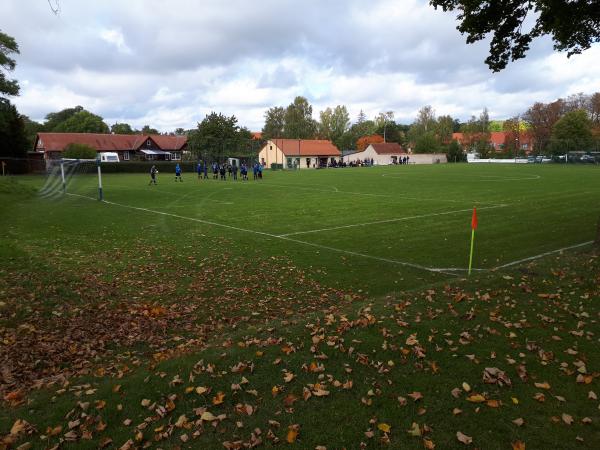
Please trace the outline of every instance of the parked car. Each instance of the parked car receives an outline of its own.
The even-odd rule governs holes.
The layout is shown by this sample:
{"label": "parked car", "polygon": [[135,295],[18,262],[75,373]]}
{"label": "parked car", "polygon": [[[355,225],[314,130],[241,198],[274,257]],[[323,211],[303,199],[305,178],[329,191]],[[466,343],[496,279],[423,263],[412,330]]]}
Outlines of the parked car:
{"label": "parked car", "polygon": [[590,155],[583,155],[582,157],[581,155],[580,161],[586,163],[595,163],[596,161],[594,156]]}

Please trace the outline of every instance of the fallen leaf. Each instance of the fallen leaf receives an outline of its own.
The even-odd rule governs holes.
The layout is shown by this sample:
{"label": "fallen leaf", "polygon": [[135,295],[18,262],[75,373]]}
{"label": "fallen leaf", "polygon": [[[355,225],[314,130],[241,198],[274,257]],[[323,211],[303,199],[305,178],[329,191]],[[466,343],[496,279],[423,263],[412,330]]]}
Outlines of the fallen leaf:
{"label": "fallen leaf", "polygon": [[180,428],[184,427],[188,422],[188,420],[186,416],[185,415],[181,415],[175,423],[175,427]]}
{"label": "fallen leaf", "polygon": [[482,403],[486,401],[485,397],[483,395],[479,394],[475,394],[468,397],[467,396],[467,401],[474,403]]}
{"label": "fallen leaf", "polygon": [[212,403],[214,405],[218,405],[223,403],[225,395],[223,392],[218,392],[214,398],[213,396]]}
{"label": "fallen leaf", "polygon": [[301,427],[297,424],[293,424],[295,425],[291,425],[288,427],[288,431],[286,437],[287,442],[291,444],[295,442],[299,433],[299,428]]}
{"label": "fallen leaf", "polygon": [[471,444],[472,442],[472,437],[466,435],[459,431],[456,434],[458,441],[466,445]]}
{"label": "fallen leaf", "polygon": [[424,448],[425,448],[428,450],[433,450],[435,449],[435,445],[432,440],[428,438],[424,438],[423,441]]}
{"label": "fallen leaf", "polygon": [[512,420],[513,421],[511,422],[520,427],[521,426],[524,424],[524,419],[522,418],[519,418]]}
{"label": "fallen leaf", "polygon": [[422,431],[419,425],[415,422],[413,422],[410,429],[408,430],[407,431],[409,435],[414,436],[420,436],[422,435]]}
{"label": "fallen leaf", "polygon": [[562,419],[565,424],[570,425],[574,422],[573,418],[571,415],[564,413],[561,416]]}
{"label": "fallen leaf", "polygon": [[205,421],[209,421],[211,422],[217,420],[217,417],[216,417],[211,413],[209,411],[205,411],[200,417],[200,420]]}
{"label": "fallen leaf", "polygon": [[423,398],[423,395],[419,392],[413,392],[408,394],[408,396],[412,398],[415,402]]}
{"label": "fallen leaf", "polygon": [[538,389],[543,389],[548,390],[551,388],[550,384],[547,382],[539,383],[535,382],[537,383],[534,383],[535,387],[540,388]]}
{"label": "fallen leaf", "polygon": [[385,423],[379,423],[377,426],[377,428],[385,433],[389,433],[391,429],[390,425],[389,425]]}
{"label": "fallen leaf", "polygon": [[520,441],[516,441],[511,444],[512,446],[512,450],[526,450],[526,447],[524,442]]}

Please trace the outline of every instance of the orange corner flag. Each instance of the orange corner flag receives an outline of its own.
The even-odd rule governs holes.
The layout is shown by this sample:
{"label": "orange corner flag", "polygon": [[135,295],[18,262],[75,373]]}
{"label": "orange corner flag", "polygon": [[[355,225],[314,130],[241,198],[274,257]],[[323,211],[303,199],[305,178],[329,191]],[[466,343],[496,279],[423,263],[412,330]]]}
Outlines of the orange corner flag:
{"label": "orange corner flag", "polygon": [[476,230],[478,225],[477,213],[476,212],[476,207],[473,208],[473,209],[471,225],[472,230]]}

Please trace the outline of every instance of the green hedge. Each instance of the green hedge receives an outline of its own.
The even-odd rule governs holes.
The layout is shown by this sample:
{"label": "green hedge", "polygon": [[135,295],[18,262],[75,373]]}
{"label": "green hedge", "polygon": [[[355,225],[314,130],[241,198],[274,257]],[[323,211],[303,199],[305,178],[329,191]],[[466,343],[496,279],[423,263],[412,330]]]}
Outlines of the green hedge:
{"label": "green hedge", "polygon": [[271,166],[271,170],[283,170],[283,164],[279,163],[272,163]]}
{"label": "green hedge", "polygon": [[[174,173],[177,161],[133,161],[129,162],[107,163],[101,163],[101,169],[103,173],[149,173],[152,165],[155,165],[159,172],[160,173]],[[194,162],[178,162],[181,168],[183,173],[196,173],[196,168],[197,164]]]}

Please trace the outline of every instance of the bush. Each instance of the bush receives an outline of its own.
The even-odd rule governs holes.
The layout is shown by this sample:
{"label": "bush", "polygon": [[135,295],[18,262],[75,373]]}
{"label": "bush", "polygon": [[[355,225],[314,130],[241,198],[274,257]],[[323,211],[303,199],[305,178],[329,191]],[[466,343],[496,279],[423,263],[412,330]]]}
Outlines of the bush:
{"label": "bush", "polygon": [[271,166],[271,170],[283,170],[283,164],[279,163],[272,163]]}
{"label": "bush", "polygon": [[93,148],[85,144],[71,143],[65,148],[63,153],[63,157],[69,159],[97,159],[97,151]]}
{"label": "bush", "polygon": [[459,162],[466,162],[466,155],[463,151],[459,144],[456,140],[452,140],[450,144],[446,148],[446,155],[448,163]]}
{"label": "bush", "polygon": [[[133,161],[129,162],[125,162],[102,164],[102,173],[149,173],[152,165],[155,165],[159,172],[163,174],[170,173],[174,174],[177,161]],[[184,176],[187,173],[196,173],[196,162],[183,162],[179,161],[180,168],[181,168]]]}
{"label": "bush", "polygon": [[414,153],[420,154],[431,153],[438,153],[440,149],[438,142],[433,132],[427,132],[416,139]]}

